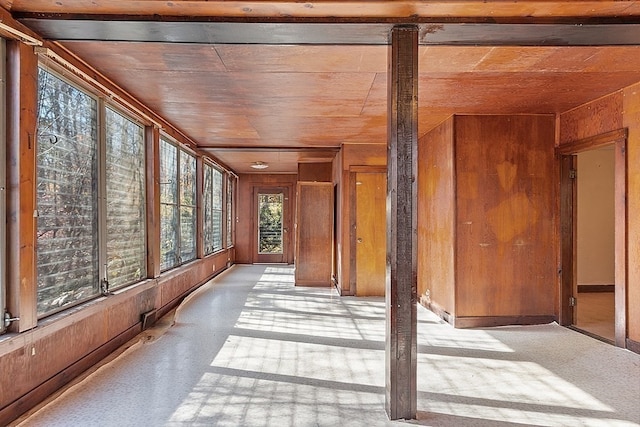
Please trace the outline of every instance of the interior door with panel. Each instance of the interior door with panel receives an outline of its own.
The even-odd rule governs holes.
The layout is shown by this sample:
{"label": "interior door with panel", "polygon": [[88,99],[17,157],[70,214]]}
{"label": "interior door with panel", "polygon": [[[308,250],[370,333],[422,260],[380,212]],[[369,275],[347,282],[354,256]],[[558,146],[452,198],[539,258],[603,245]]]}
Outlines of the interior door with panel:
{"label": "interior door with panel", "polygon": [[355,240],[352,244],[355,254],[355,272],[354,270],[356,296],[385,296],[386,260],[386,172],[373,171],[371,172],[357,172],[350,174],[355,187],[355,224],[353,231]]}

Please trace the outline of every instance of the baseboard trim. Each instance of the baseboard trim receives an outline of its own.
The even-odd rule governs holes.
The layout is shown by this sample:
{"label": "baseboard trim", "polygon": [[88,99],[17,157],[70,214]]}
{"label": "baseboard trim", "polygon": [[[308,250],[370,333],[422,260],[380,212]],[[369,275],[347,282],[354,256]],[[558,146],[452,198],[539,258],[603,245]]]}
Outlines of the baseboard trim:
{"label": "baseboard trim", "polygon": [[601,285],[578,285],[577,287],[578,293],[601,293],[608,292],[615,293],[615,284],[603,284]]}
{"label": "baseboard trim", "polygon": [[640,342],[632,340],[628,338],[626,340],[626,348],[632,352],[640,354]]}
{"label": "baseboard trim", "polygon": [[93,366],[133,338],[141,332],[141,323],[137,323],[125,331],[88,354],[49,379],[17,399],[0,410],[0,425],[7,425],[46,399],[51,395],[69,383],[85,371]]}
{"label": "baseboard trim", "polygon": [[553,322],[557,320],[555,316],[541,315],[532,315],[528,316],[494,316],[462,317],[455,317],[453,325],[454,327],[463,329],[467,328],[488,327],[518,325],[526,325],[545,324]]}
{"label": "baseboard trim", "polygon": [[443,320],[449,324],[453,325],[453,316],[448,312],[444,308],[438,304],[434,302],[429,302],[424,296],[420,298],[420,304],[431,311]]}

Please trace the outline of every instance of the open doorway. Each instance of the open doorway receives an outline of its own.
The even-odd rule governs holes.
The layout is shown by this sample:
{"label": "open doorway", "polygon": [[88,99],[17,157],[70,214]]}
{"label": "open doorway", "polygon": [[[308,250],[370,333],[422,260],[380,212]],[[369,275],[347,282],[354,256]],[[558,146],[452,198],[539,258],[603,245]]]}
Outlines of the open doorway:
{"label": "open doorway", "polygon": [[289,258],[289,227],[290,220],[289,207],[289,192],[287,187],[256,187],[254,191],[255,209],[254,246],[253,263],[287,263]]}
{"label": "open doorway", "polygon": [[627,174],[626,153],[627,129],[620,129],[564,145],[558,148],[561,161],[560,201],[561,211],[561,251],[560,324],[574,328],[621,347],[626,347],[627,328],[626,324],[627,236],[626,178]]}
{"label": "open doorway", "polygon": [[615,342],[615,209],[614,196],[615,186],[614,177],[615,159],[613,145],[581,152],[576,155],[577,166],[576,171],[576,268],[577,274],[574,283],[575,306],[574,327],[611,342]]}

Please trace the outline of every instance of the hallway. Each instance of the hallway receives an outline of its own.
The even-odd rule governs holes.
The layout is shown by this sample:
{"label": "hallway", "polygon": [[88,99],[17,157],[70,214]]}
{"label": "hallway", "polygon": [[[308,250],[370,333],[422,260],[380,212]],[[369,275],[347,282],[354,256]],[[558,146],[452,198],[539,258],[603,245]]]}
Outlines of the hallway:
{"label": "hallway", "polygon": [[[294,287],[292,266],[237,265],[196,291],[177,309],[174,326],[145,331],[129,349],[73,386],[18,425],[25,426],[359,426],[401,425],[405,423],[388,421],[384,409],[384,298],[340,298],[329,288]],[[467,330],[454,329],[423,308],[418,306],[418,419],[411,424],[438,426],[640,426],[640,356],[555,325]]]}

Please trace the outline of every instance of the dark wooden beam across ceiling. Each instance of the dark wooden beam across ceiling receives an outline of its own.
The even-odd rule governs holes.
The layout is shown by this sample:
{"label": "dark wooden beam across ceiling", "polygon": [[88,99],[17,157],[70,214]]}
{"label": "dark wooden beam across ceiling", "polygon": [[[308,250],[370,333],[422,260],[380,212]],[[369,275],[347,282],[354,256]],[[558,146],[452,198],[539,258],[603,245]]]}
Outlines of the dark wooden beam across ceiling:
{"label": "dark wooden beam across ceiling", "polygon": [[[315,45],[385,45],[389,43],[389,33],[394,24],[384,23],[272,23],[167,21],[131,20],[102,20],[89,17],[82,19],[58,19],[27,17],[20,21],[46,38],[64,41],[101,41],[218,44]],[[625,23],[584,24],[568,23],[466,23],[433,22],[419,25],[419,45],[491,46],[619,46],[640,44],[640,23]]]}

